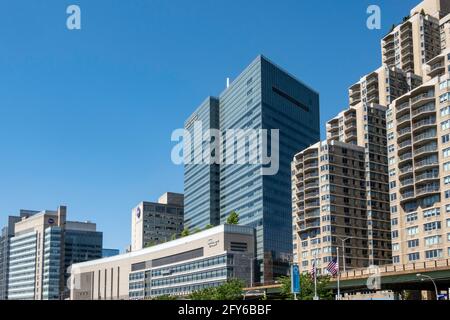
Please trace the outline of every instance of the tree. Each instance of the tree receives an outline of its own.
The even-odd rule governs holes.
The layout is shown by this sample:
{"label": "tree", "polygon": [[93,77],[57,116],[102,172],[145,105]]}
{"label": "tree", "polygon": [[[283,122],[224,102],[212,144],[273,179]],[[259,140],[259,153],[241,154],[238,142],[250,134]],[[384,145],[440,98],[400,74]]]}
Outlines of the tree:
{"label": "tree", "polygon": [[156,242],[153,240],[150,241],[146,243],[145,242],[144,248],[148,248],[152,247],[156,245]]}
{"label": "tree", "polygon": [[158,296],[152,299],[153,300],[177,300],[177,297],[168,295],[160,295],[162,296]]}
{"label": "tree", "polygon": [[211,224],[209,224],[205,226],[204,230],[207,230],[213,228],[213,225]]}
{"label": "tree", "polygon": [[190,231],[189,228],[185,228],[181,233],[181,237],[186,237],[190,235]]}
{"label": "tree", "polygon": [[172,233],[171,240],[172,241],[177,239],[177,235],[175,232],[173,235]]}
{"label": "tree", "polygon": [[201,232],[201,229],[197,228],[195,228],[192,233],[193,234]]}
{"label": "tree", "polygon": [[238,300],[242,299],[242,293],[244,284],[241,280],[237,279],[232,279],[227,282],[217,287],[213,287],[207,288],[191,293],[188,298],[191,300]]}
{"label": "tree", "polygon": [[[296,295],[299,300],[313,300],[314,296],[314,280],[310,274],[300,274],[300,294]],[[317,294],[321,300],[333,300],[333,294],[332,290],[327,288],[330,281],[330,276],[317,276]],[[291,293],[291,277],[281,277],[277,280],[282,284],[281,290],[281,294],[282,298],[287,300],[291,300],[295,297]]]}
{"label": "tree", "polygon": [[239,223],[240,217],[239,219],[239,214],[234,211],[232,211],[228,217],[227,220],[227,224],[234,225],[238,225]]}

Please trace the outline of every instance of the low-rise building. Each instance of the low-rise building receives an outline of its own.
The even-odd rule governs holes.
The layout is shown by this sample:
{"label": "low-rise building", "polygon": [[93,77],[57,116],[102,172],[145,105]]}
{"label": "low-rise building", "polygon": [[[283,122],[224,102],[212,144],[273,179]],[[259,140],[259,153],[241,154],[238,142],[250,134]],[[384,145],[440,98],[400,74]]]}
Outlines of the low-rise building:
{"label": "low-rise building", "polygon": [[217,286],[233,278],[242,279],[247,286],[252,283],[253,278],[255,254],[255,237],[253,228],[233,225],[222,225],[192,235],[148,248],[108,258],[73,265],[71,271],[72,279],[71,300],[125,300],[132,299],[136,300],[149,299],[162,295],[174,295],[183,296],[200,289]]}
{"label": "low-rise building", "polygon": [[132,240],[131,251],[137,251],[149,246],[168,241],[180,235],[184,227],[184,198],[183,194],[171,193],[166,193],[159,198],[158,202],[141,202],[137,207],[132,210]]}

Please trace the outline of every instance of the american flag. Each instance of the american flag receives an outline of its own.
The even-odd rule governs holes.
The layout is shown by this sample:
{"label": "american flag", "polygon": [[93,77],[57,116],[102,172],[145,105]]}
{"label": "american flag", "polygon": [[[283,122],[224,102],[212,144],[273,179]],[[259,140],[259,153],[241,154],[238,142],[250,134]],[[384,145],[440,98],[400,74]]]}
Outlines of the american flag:
{"label": "american flag", "polygon": [[311,271],[311,277],[314,278],[316,273],[316,260],[314,259]]}
{"label": "american flag", "polygon": [[336,276],[338,274],[339,270],[339,265],[336,259],[333,259],[328,265],[326,269],[332,276]]}

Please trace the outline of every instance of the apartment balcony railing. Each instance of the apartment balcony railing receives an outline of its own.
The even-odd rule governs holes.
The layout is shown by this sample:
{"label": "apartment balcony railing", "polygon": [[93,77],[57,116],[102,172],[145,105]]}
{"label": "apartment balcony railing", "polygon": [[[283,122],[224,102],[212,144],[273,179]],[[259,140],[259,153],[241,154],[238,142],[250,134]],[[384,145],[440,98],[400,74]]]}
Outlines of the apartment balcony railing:
{"label": "apartment balcony railing", "polygon": [[436,118],[431,118],[423,120],[422,120],[418,122],[413,124],[413,129],[416,129],[423,126],[432,125],[436,124]]}
{"label": "apartment balcony railing", "polygon": [[426,99],[435,97],[434,96],[434,91],[429,91],[429,92],[419,95],[411,99],[411,105],[416,103],[420,101]]}
{"label": "apartment balcony railing", "polygon": [[415,116],[416,116],[422,113],[431,111],[435,111],[436,109],[434,103],[430,104],[428,104],[417,109],[412,112],[412,115]]}
{"label": "apartment balcony railing", "polygon": [[399,161],[404,161],[413,159],[412,158],[412,153],[410,152],[403,154],[399,157]]}
{"label": "apartment balcony railing", "polygon": [[306,174],[304,178],[306,181],[306,179],[317,178],[319,177],[318,173],[309,173],[311,174]]}
{"label": "apartment balcony railing", "polygon": [[305,163],[304,165],[304,169],[302,170],[313,169],[314,169],[318,167],[318,162],[312,162],[310,163]]}
{"label": "apartment balcony railing", "polygon": [[305,205],[305,209],[311,208],[318,207],[320,206],[320,202],[318,201],[314,201],[312,202],[306,202]]}
{"label": "apartment balcony railing", "polygon": [[398,131],[398,135],[399,137],[404,135],[407,134],[411,133],[411,128],[409,127],[402,129]]}
{"label": "apartment balcony railing", "polygon": [[399,125],[407,121],[410,121],[411,117],[408,113],[407,115],[401,117],[397,119],[397,125]]}
{"label": "apartment balcony railing", "polygon": [[440,68],[446,67],[445,66],[445,64],[443,63],[440,63],[436,64],[430,67],[430,72],[432,72]]}
{"label": "apartment balcony railing", "polygon": [[306,184],[304,188],[306,189],[304,190],[312,188],[317,188],[319,187],[319,183],[310,183]]}
{"label": "apartment balcony railing", "polygon": [[401,194],[401,200],[405,200],[409,199],[414,198],[414,191],[409,191],[411,192],[406,192]]}
{"label": "apartment balcony railing", "polygon": [[432,131],[430,132],[426,132],[422,134],[418,135],[414,137],[414,141],[415,143],[418,142],[428,139],[435,138],[437,137],[437,133],[436,131]]}
{"label": "apartment balcony railing", "polygon": [[427,145],[423,147],[416,149],[414,153],[415,156],[421,155],[421,154],[429,152],[436,152],[437,150],[437,144],[433,144],[431,145]]}
{"label": "apartment balcony railing", "polygon": [[405,179],[401,181],[400,182],[401,186],[408,186],[414,184],[414,179],[412,178],[407,178],[409,179]]}
{"label": "apartment balcony railing", "polygon": [[411,146],[411,140],[406,140],[408,141],[405,141],[399,144],[399,149],[400,149]]}
{"label": "apartment balcony railing", "polygon": [[425,194],[436,192],[438,192],[440,191],[440,187],[437,185],[432,185],[434,186],[429,186],[422,188],[416,190],[416,195],[419,196]]}
{"label": "apartment balcony railing", "polygon": [[396,107],[397,111],[401,111],[407,108],[409,108],[410,105],[409,102],[406,102]]}
{"label": "apartment balcony railing", "polygon": [[428,159],[424,160],[421,161],[417,162],[416,161],[415,168],[418,169],[427,166],[439,165],[439,163],[437,159]]}
{"label": "apartment balcony railing", "polygon": [[319,192],[309,192],[311,193],[306,193],[305,196],[305,198],[312,198],[319,197],[320,193],[319,195]]}
{"label": "apartment balcony railing", "polygon": [[304,155],[304,161],[312,158],[316,158],[318,157],[318,153],[308,153]]}
{"label": "apartment balcony railing", "polygon": [[403,167],[399,169],[400,173],[403,174],[408,173],[413,171],[413,167],[411,166],[406,166],[408,167]]}
{"label": "apartment balcony railing", "polygon": [[420,182],[425,180],[434,179],[438,179],[439,177],[439,173],[437,172],[430,173],[432,172],[428,173],[426,173],[419,175],[416,176],[415,179],[416,182]]}

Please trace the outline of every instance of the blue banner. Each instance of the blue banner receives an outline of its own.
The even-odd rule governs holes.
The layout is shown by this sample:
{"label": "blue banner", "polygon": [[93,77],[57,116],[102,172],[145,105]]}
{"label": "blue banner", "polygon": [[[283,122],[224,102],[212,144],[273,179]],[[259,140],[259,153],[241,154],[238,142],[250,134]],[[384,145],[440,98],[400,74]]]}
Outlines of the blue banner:
{"label": "blue banner", "polygon": [[297,264],[293,264],[291,267],[291,293],[299,294],[300,292],[300,274],[299,267]]}

